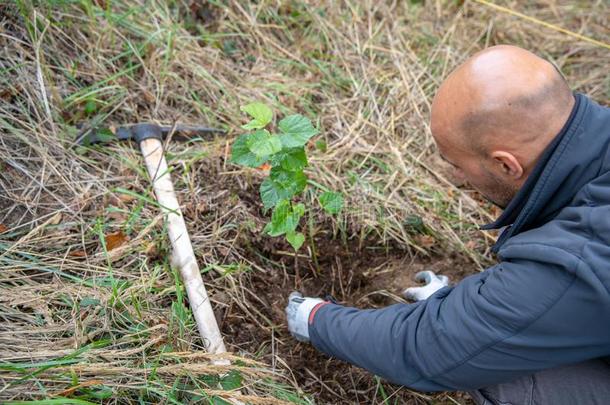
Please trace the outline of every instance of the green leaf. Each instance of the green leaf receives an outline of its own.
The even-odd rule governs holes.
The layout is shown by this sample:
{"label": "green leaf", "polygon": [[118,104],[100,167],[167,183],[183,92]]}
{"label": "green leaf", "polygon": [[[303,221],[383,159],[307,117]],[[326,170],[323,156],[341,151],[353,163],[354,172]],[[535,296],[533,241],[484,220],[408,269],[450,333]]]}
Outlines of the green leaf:
{"label": "green leaf", "polygon": [[426,227],[421,217],[417,215],[410,215],[405,218],[403,224],[407,226],[407,230],[411,232],[422,234],[424,234],[426,230]]}
{"label": "green leaf", "polygon": [[292,206],[288,200],[280,200],[273,210],[271,222],[270,222],[265,226],[264,231],[273,237],[282,235],[282,234],[294,232],[298,226],[299,222],[305,211],[305,206],[300,203]]}
{"label": "green leaf", "polygon": [[273,208],[279,201],[283,199],[290,198],[291,196],[281,188],[277,185],[269,178],[266,178],[261,184],[259,189],[259,193],[265,209]]}
{"label": "green leaf", "polygon": [[288,200],[298,193],[304,190],[307,183],[307,178],[302,170],[292,171],[288,171],[284,170],[280,167],[273,167],[270,172],[270,176],[264,180],[260,187],[260,192],[261,198],[266,209],[274,207],[280,200]]}
{"label": "green leaf", "polygon": [[[298,218],[302,217],[304,215],[305,211],[305,205],[301,203],[292,206],[293,210],[293,214],[298,215]],[[297,222],[298,225],[298,219],[296,222]]]}
{"label": "green leaf", "polygon": [[242,375],[238,371],[232,370],[222,377],[220,381],[220,385],[222,386],[223,390],[234,390],[239,389],[242,385]]}
{"label": "green leaf", "polygon": [[271,162],[272,166],[281,166],[281,168],[285,170],[292,171],[301,170],[308,165],[307,157],[304,148],[300,147],[301,148],[296,148],[286,149],[276,154],[271,158]]}
{"label": "green leaf", "polygon": [[260,166],[268,160],[268,156],[258,156],[252,152],[248,146],[248,140],[249,134],[244,134],[246,135],[242,135],[235,140],[232,146],[231,158],[231,162],[237,164],[244,166],[251,167],[255,168]]}
{"label": "green leaf", "polygon": [[108,128],[101,128],[97,129],[92,129],[84,136],[82,140],[82,144],[87,147],[91,146],[93,144],[102,143],[102,144],[114,141],[117,139],[115,134]]}
{"label": "green leaf", "polygon": [[277,236],[281,235],[286,232],[286,225],[287,219],[291,212],[290,204],[288,200],[280,200],[274,208],[272,213],[272,217],[271,222],[267,223],[263,231],[272,236]]}
{"label": "green leaf", "polygon": [[94,99],[88,99],[85,104],[84,110],[87,115],[90,115],[96,112],[97,108],[97,105]]}
{"label": "green leaf", "polygon": [[240,107],[241,111],[245,112],[251,116],[254,119],[247,124],[246,124],[241,127],[247,130],[256,129],[260,129],[264,128],[267,124],[271,122],[273,115],[272,111],[267,105],[258,102],[254,102]]}
{"label": "green leaf", "polygon": [[327,149],[327,143],[323,140],[319,140],[315,142],[315,145],[316,149],[323,153],[326,153]]}
{"label": "green leaf", "polygon": [[262,129],[263,130],[258,130],[248,136],[246,142],[248,149],[259,158],[265,158],[278,152],[282,149],[282,144],[278,137],[270,134],[268,130]]}
{"label": "green leaf", "polygon": [[343,197],[340,193],[332,192],[325,192],[319,197],[319,201],[322,207],[327,213],[332,215],[339,213],[343,206],[343,201],[344,203]]}
{"label": "green leaf", "polygon": [[305,145],[309,139],[318,133],[318,129],[314,128],[310,120],[299,114],[294,114],[286,117],[279,122],[278,126],[281,132],[280,138],[284,147],[289,148],[300,147]]}
{"label": "green leaf", "polygon": [[303,244],[305,239],[304,235],[302,233],[298,232],[291,232],[286,234],[286,238],[288,242],[289,242],[295,251],[298,251]]}
{"label": "green leaf", "polygon": [[101,386],[101,387],[88,390],[88,396],[90,396],[96,399],[106,399],[111,398],[114,394],[114,392],[112,388],[104,386]]}

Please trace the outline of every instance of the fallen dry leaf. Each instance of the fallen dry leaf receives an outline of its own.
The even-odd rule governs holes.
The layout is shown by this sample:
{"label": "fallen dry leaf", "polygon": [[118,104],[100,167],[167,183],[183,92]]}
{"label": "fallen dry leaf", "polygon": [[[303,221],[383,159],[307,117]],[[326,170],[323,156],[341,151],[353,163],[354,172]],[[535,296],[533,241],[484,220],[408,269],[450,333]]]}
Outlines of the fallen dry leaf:
{"label": "fallen dry leaf", "polygon": [[417,243],[422,247],[426,249],[428,249],[435,245],[435,238],[429,235],[419,235],[416,239]]}
{"label": "fallen dry leaf", "polygon": [[46,222],[50,225],[57,225],[61,222],[62,218],[62,213],[60,212],[58,212]]}
{"label": "fallen dry leaf", "polygon": [[81,383],[77,385],[64,390],[56,394],[55,396],[60,396],[62,397],[71,395],[76,391],[79,389],[95,385],[103,385],[104,382],[101,380],[90,380]]}
{"label": "fallen dry leaf", "polygon": [[69,253],[69,256],[76,257],[86,257],[87,253],[83,250],[74,250]]}
{"label": "fallen dry leaf", "polygon": [[128,194],[120,193],[118,196],[119,200],[124,203],[128,203],[133,201],[136,200],[136,197],[132,195]]}
{"label": "fallen dry leaf", "polygon": [[118,231],[118,232],[106,235],[105,238],[107,251],[110,251],[117,248],[122,245],[127,241],[127,236],[122,232],[124,231]]}
{"label": "fallen dry leaf", "polygon": [[154,95],[154,94],[147,90],[143,90],[141,94],[146,102],[151,103],[153,103],[156,99],[156,97]]}
{"label": "fallen dry leaf", "polygon": [[157,256],[158,252],[158,250],[155,242],[149,242],[145,244],[144,253],[149,257],[153,257]]}
{"label": "fallen dry leaf", "polygon": [[123,222],[127,220],[128,216],[126,213],[118,211],[112,211],[107,214],[107,218],[112,220],[116,222]]}
{"label": "fallen dry leaf", "polygon": [[0,224],[0,233],[4,233],[4,232],[8,231],[9,228],[5,225],[1,223]]}

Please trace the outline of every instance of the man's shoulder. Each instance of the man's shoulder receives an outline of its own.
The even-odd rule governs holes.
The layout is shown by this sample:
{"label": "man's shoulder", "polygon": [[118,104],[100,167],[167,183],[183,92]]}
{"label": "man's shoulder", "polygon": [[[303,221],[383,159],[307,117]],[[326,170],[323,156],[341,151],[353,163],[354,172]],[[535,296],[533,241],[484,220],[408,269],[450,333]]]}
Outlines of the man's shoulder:
{"label": "man's shoulder", "polygon": [[551,219],[540,226],[520,233],[509,238],[501,248],[498,253],[501,258],[509,258],[515,254],[520,255],[522,251],[529,251],[536,245],[536,256],[531,259],[538,261],[555,261],[558,255],[569,255],[587,264],[588,268],[607,268],[610,255],[610,173],[609,171],[583,187],[575,196],[571,203],[563,208]]}

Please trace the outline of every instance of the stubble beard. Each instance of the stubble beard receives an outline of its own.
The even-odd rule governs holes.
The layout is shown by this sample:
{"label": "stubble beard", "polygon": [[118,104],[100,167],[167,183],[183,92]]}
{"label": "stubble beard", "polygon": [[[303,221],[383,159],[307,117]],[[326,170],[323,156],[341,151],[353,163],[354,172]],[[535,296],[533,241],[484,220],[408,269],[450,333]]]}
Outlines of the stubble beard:
{"label": "stubble beard", "polygon": [[518,192],[518,188],[512,184],[502,182],[497,178],[489,174],[485,187],[485,189],[478,190],[483,196],[488,201],[502,209],[505,209]]}

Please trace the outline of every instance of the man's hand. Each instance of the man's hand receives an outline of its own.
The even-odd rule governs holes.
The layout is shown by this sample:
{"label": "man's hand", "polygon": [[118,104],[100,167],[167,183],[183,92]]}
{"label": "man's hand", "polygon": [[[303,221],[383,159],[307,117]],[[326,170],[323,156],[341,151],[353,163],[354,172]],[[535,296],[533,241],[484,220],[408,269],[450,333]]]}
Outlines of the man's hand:
{"label": "man's hand", "polygon": [[415,301],[425,300],[440,289],[449,285],[449,280],[447,276],[437,276],[433,271],[423,271],[416,274],[415,281],[424,282],[425,285],[421,287],[414,287],[408,288],[403,291],[405,298]]}
{"label": "man's hand", "polygon": [[312,320],[313,316],[312,311],[316,310],[321,306],[329,302],[318,298],[303,297],[301,293],[295,291],[291,293],[288,300],[288,304],[285,309],[287,318],[288,328],[293,337],[302,342],[309,342],[309,324]]}

